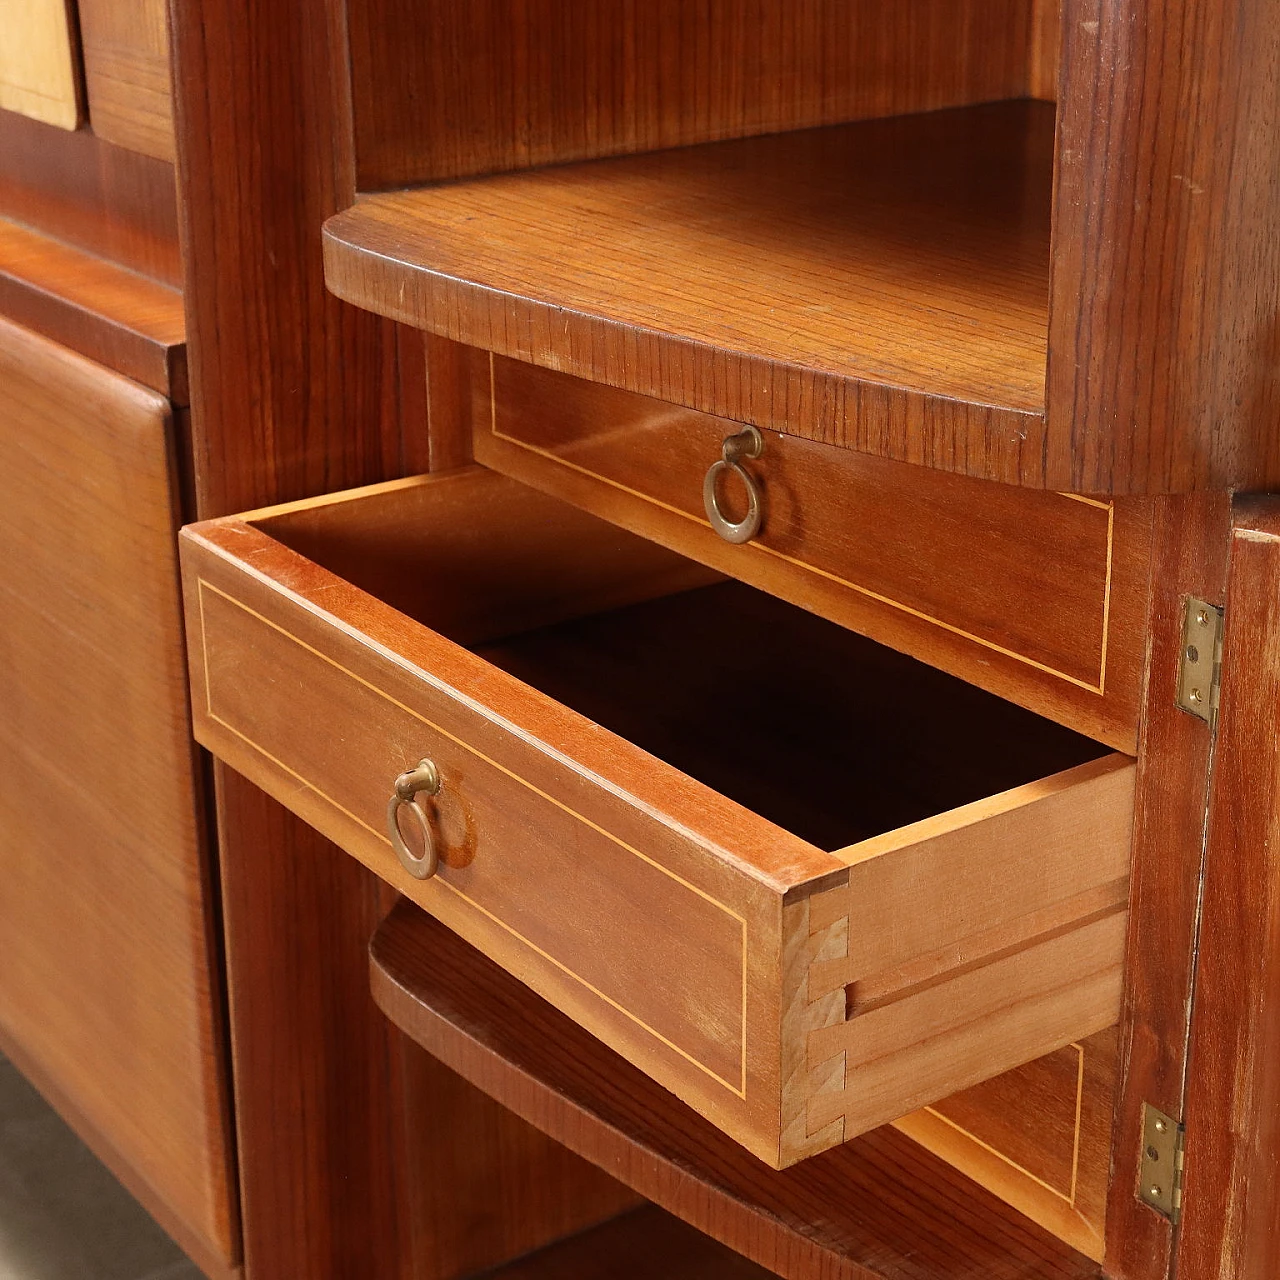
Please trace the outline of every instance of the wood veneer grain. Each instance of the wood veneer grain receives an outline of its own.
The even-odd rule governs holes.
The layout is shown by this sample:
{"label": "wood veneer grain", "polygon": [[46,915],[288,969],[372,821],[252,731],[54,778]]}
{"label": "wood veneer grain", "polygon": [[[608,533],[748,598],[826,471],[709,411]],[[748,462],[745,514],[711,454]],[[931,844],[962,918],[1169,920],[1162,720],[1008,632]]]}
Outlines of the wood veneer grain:
{"label": "wood veneer grain", "polygon": [[1272,488],[1280,482],[1279,383],[1273,373],[1280,355],[1280,240],[1275,233],[1280,204],[1280,5],[1274,0],[1185,0],[1135,5],[1103,0],[1066,5],[1056,205],[1061,223],[1054,244],[1054,300],[1050,346],[1045,482],[1057,488],[1113,493]]}
{"label": "wood veneer grain", "polygon": [[0,320],[0,429],[6,461],[0,469],[0,707],[0,937],[0,1034],[84,1121],[98,1148],[197,1256],[235,1263],[238,1241],[210,862],[200,815],[201,792],[193,760],[176,575],[170,405],[160,396],[11,324]]}
{"label": "wood veneer grain", "polygon": [[1118,1069],[1116,1028],[1111,1028],[939,1102],[896,1123],[896,1127],[1086,1255],[1101,1262],[1104,1252],[1106,1206],[1111,1164],[1111,1126]]}
{"label": "wood veneer grain", "polygon": [[68,132],[15,113],[0,111],[0,215],[171,286],[182,287],[173,165],[107,142],[86,130]]}
{"label": "wood veneer grain", "polygon": [[[354,199],[346,52],[337,0],[308,0],[307,8],[278,4],[251,16],[232,0],[197,0],[174,14],[174,74],[191,382],[196,493],[201,517],[230,513],[396,475],[402,466],[394,328],[327,295],[321,273],[319,227],[325,218]],[[233,84],[236,92],[213,91]]]}
{"label": "wood veneer grain", "polygon": [[[715,534],[706,518],[702,488],[708,468],[738,424],[503,357],[473,357],[475,452],[480,462],[622,526],[1132,754],[1136,748],[1145,659],[1152,503],[1144,499],[1104,501],[1028,490],[939,472],[765,432],[761,457],[745,464],[761,491],[762,527],[748,545],[732,546]],[[721,501],[742,503],[740,482],[729,477],[721,486]]]}
{"label": "wood veneer grain", "polygon": [[[998,700],[736,583],[687,591],[706,571],[555,500],[477,467],[294,504],[185,530],[183,544],[197,738],[404,893],[449,923],[776,1168],[1112,1023],[1118,1015],[1133,763]],[[384,836],[389,781],[425,755],[438,765],[440,869],[428,882],[409,877]],[[308,561],[265,531],[297,536],[324,562]],[[366,578],[392,586],[399,609],[360,588]],[[847,730],[852,723],[879,727],[880,749]],[[826,951],[811,939],[838,929],[844,946]],[[385,564],[364,562],[381,533]],[[355,568],[354,582],[325,567],[334,560]],[[973,771],[937,766],[960,755]],[[661,982],[649,958],[665,955]]]}
{"label": "wood veneer grain", "polygon": [[1177,1274],[1187,1280],[1263,1280],[1280,1272],[1280,1167],[1280,843],[1277,828],[1280,805],[1280,604],[1275,587],[1280,575],[1280,506],[1272,497],[1238,500],[1232,515],[1220,709],[1209,809],[1202,920],[1197,957],[1185,1117],[1187,1152],[1182,1224],[1176,1246]]}
{"label": "wood veneer grain", "polygon": [[[615,1193],[607,1178],[550,1152],[473,1090],[453,1086],[437,1098],[434,1080],[373,1008],[365,973],[367,941],[385,906],[372,876],[229,768],[216,767],[244,1228],[246,1271],[273,1280],[399,1280],[408,1271],[436,1280],[503,1262],[502,1248],[531,1249],[581,1224]],[[192,369],[196,512],[209,517],[422,469],[400,419],[418,421],[423,369],[420,340],[337,302],[323,287],[319,238],[321,220],[353,198],[354,182],[344,5],[325,0],[245,6],[236,0],[197,0],[173,8],[175,108]],[[492,1189],[494,1168],[505,1165],[540,1193]],[[452,1187],[409,1172],[450,1166],[460,1175]],[[450,414],[446,386],[436,384],[431,402],[443,418]],[[496,1232],[486,1208],[509,1216]]]}
{"label": "wood veneer grain", "polygon": [[8,318],[158,392],[177,405],[186,405],[188,397],[185,330],[182,295],[175,289],[4,219],[0,219],[0,311]]}
{"label": "wood veneer grain", "polygon": [[721,416],[869,452],[1006,481],[1031,478],[1040,464],[1043,430],[1053,109],[1045,103],[1014,102],[587,163],[367,197],[325,224],[326,280],[349,302],[439,335]]}
{"label": "wood veneer grain", "polygon": [[167,6],[163,0],[78,0],[78,17],[90,123],[95,135],[114,144],[170,162],[175,158],[169,55]]}
{"label": "wood veneer grain", "polygon": [[1120,1030],[1119,1083],[1113,1132],[1113,1170],[1108,1198],[1106,1254],[1108,1273],[1124,1280],[1164,1280],[1168,1273],[1173,1238],[1169,1222],[1136,1199],[1144,1101],[1177,1118],[1183,1114],[1188,1028],[1212,744],[1209,725],[1177,708],[1174,699],[1181,646],[1183,601],[1190,594],[1217,604],[1224,599],[1230,506],[1225,495],[1190,495],[1164,499],[1157,504],[1146,682],[1135,802],[1125,1003]]}
{"label": "wood veneer grain", "polygon": [[779,1173],[769,1170],[638,1071],[436,922],[406,903],[396,908],[376,934],[371,950],[371,981],[380,1006],[413,1038],[499,1101],[692,1225],[790,1280],[943,1280],[980,1275],[986,1280],[1061,1280],[1099,1276],[1094,1265],[893,1131],[878,1131]]}
{"label": "wood veneer grain", "polygon": [[695,6],[676,0],[601,5],[590,0],[539,0],[515,7],[497,0],[457,4],[442,0],[356,0],[349,6],[359,187],[368,190],[459,176],[1016,97],[1044,79],[1043,0],[806,0],[712,0]]}

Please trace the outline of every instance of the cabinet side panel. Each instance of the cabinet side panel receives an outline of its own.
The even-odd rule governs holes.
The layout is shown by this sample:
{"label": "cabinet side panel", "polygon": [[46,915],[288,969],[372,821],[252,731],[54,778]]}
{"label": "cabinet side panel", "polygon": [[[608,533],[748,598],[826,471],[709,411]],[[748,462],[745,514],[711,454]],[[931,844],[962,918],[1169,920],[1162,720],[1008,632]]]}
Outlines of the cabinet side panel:
{"label": "cabinet side panel", "polygon": [[1274,486],[1280,476],[1280,445],[1274,427],[1280,397],[1274,372],[1280,347],[1280,241],[1274,233],[1280,206],[1280,4],[1275,0],[1181,0],[1138,6],[1106,0],[1083,0],[1068,7],[1064,25],[1049,361],[1046,484],[1086,492],[1151,493]]}

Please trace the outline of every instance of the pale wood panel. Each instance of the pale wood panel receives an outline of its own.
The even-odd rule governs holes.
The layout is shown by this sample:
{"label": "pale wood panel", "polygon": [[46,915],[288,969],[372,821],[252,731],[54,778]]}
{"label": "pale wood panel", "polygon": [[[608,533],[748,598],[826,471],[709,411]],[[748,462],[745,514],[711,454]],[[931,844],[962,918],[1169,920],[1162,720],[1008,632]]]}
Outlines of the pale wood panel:
{"label": "pale wood panel", "polygon": [[593,0],[538,0],[515,7],[500,0],[354,0],[349,6],[359,188],[368,190],[448,177],[841,122],[1022,96],[1037,56],[1040,0],[720,0],[598,4]]}
{"label": "pale wood panel", "polygon": [[1114,1028],[1068,1046],[895,1122],[895,1126],[1088,1256],[1102,1259],[1110,1158],[1110,1123],[1115,1091],[1117,1034]]}
{"label": "pale wood panel", "polygon": [[0,470],[0,544],[7,549],[0,575],[0,843],[0,1033],[69,1104],[109,1163],[121,1168],[146,1204],[195,1257],[231,1261],[238,1252],[206,850],[190,735],[174,540],[175,503],[170,470],[171,409],[163,398],[6,322],[0,322],[0,428],[7,463]]}
{"label": "pale wood panel", "polygon": [[0,0],[0,108],[17,112],[64,129],[74,130],[80,121],[79,90],[73,26],[67,0]]}
{"label": "pale wood panel", "polygon": [[728,545],[708,526],[701,485],[725,438],[741,425],[505,358],[473,358],[475,451],[481,462],[716,568],[984,687],[1128,753],[1135,753],[1146,641],[1151,505],[1144,499],[1098,502],[953,476],[769,433],[762,456],[746,466],[762,487],[764,517],[760,535],[744,546]]}
{"label": "pale wood panel", "polygon": [[[841,851],[851,864],[849,885],[815,899],[810,930],[822,929],[842,914],[837,898],[847,894],[848,934],[843,954],[811,965],[808,990],[815,1002],[843,987],[847,1015],[808,1034],[808,1057],[815,1079],[808,1114],[811,1133],[842,1118],[848,1135],[902,1116],[905,1098],[940,1097],[1112,1024],[1119,1018],[1134,770],[1132,761],[1115,756]],[[840,1088],[830,1085],[830,1061],[843,1055]],[[1027,875],[1032,865],[1055,868],[1052,875]],[[888,936],[878,923],[892,918]],[[941,1088],[938,1071],[952,1082]]]}
{"label": "pale wood panel", "polygon": [[96,135],[118,145],[172,162],[175,152],[169,59],[167,6],[164,0],[77,0],[90,123]]}

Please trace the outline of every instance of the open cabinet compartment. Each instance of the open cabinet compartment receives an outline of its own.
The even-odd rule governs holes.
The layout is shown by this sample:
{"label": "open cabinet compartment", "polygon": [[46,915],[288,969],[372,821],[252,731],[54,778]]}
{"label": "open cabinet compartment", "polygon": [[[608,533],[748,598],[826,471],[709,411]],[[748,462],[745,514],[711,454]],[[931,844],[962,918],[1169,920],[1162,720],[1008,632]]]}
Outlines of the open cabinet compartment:
{"label": "open cabinet compartment", "polygon": [[[426,5],[420,29],[477,41],[514,82],[492,85],[492,68],[468,53],[448,75],[458,97],[395,156],[365,128],[365,183],[428,184],[365,195],[325,226],[328,287],[352,303],[447,338],[723,417],[936,467],[1031,483],[1043,462],[1055,136],[1056,9],[1022,0],[979,6],[968,3],[745,5],[724,2],[680,43],[681,20],[665,3],[646,13],[614,5],[580,31],[575,18],[514,21],[504,36],[474,17],[452,23]],[[378,66],[389,73],[414,56],[411,37],[400,51],[381,50]],[[622,101],[598,103],[611,81]]]}
{"label": "open cabinet compartment", "polygon": [[[781,1167],[1114,1023],[1119,1012],[1134,767],[1128,758],[741,584],[717,582],[706,569],[493,472],[470,468],[192,527],[182,537],[197,738],[771,1165]],[[400,868],[385,831],[393,779],[424,756],[435,760],[444,783],[429,812],[442,847],[440,874],[420,882]]]}
{"label": "open cabinet compartment", "polygon": [[[398,1029],[461,1076],[543,1132],[696,1228],[788,1280],[807,1280],[816,1274],[836,1280],[861,1280],[870,1272],[889,1280],[970,1280],[974,1277],[1035,1276],[1037,1280],[1098,1280],[1099,1267],[888,1126],[781,1171],[767,1170],[729,1137],[412,903],[401,902],[389,914],[370,942],[370,982],[375,1001]],[[630,1275],[620,1260],[608,1277]]]}

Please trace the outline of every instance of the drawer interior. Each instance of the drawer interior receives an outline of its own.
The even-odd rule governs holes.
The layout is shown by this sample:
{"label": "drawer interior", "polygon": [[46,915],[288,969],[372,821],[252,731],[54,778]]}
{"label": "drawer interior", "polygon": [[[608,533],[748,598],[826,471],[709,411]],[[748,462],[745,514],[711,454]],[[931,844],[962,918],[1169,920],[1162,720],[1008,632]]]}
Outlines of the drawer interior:
{"label": "drawer interior", "polygon": [[[499,519],[510,521],[515,510],[537,536],[494,538],[479,508],[465,521],[414,521],[412,502],[383,497],[318,507],[258,522],[281,542],[678,769],[818,847],[832,851],[1101,757],[1108,748],[967,683],[741,583],[723,580],[673,553],[644,547],[663,569],[636,575],[637,538],[512,481],[502,482]],[[590,559],[590,590],[582,589],[583,559]]]}

